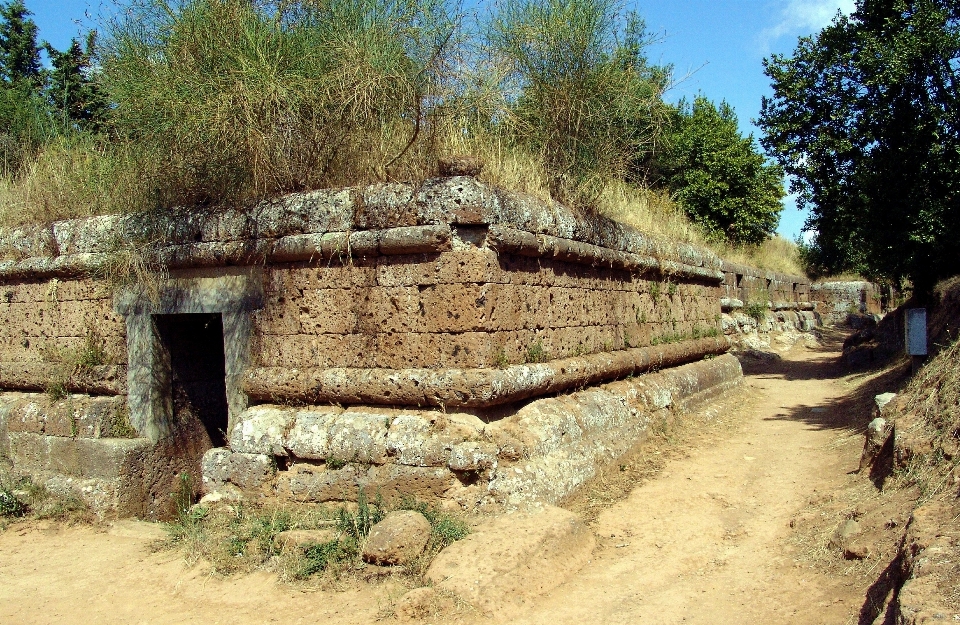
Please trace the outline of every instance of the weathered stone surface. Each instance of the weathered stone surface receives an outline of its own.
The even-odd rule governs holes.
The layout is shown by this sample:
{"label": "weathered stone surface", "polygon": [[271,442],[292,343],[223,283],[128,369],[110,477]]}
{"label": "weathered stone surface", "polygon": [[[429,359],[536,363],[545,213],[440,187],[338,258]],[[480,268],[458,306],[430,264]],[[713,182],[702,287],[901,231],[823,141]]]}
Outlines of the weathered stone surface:
{"label": "weathered stone surface", "polygon": [[905,580],[896,595],[897,604],[897,623],[904,625],[918,625],[948,620],[955,612],[946,607],[940,580],[952,578],[954,574],[957,548],[956,538],[950,530],[955,519],[955,510],[947,502],[930,502],[915,509],[907,526],[901,551],[900,579]]}
{"label": "weathered stone surface", "polygon": [[[0,362],[0,388],[30,391],[44,391],[50,384],[52,376],[56,371],[57,364],[39,361],[29,362],[20,360]],[[125,365],[104,365],[95,367],[79,375],[73,375],[66,378],[65,385],[67,391],[78,393],[121,395],[126,392],[127,370]]]}
{"label": "weathered stone surface", "polygon": [[246,410],[230,432],[230,446],[232,450],[249,453],[257,453],[277,455],[286,455],[283,446],[285,433],[291,422],[291,416],[289,412],[275,406],[266,405],[252,407]]}
{"label": "weathered stone surface", "polygon": [[497,446],[491,443],[468,441],[453,445],[449,455],[448,466],[452,471],[487,471],[496,469],[499,450]]}
{"label": "weathered stone surface", "polygon": [[698,400],[709,399],[711,391],[729,389],[742,381],[742,371],[735,356],[725,356],[610,384],[565,396],[538,400],[527,405],[514,416],[489,424],[483,434],[501,448],[500,457],[515,459],[513,464],[500,463],[490,478],[488,489],[491,497],[509,508],[540,502],[555,503],[574,490],[595,474],[598,466],[619,456],[646,435],[650,423],[659,412],[675,404],[694,409]]}
{"label": "weathered stone surface", "polygon": [[734,298],[727,298],[725,297],[720,300],[721,309],[725,312],[737,309],[741,309],[744,305],[744,301]]}
{"label": "weathered stone surface", "polygon": [[836,530],[830,541],[829,546],[834,549],[844,549],[853,539],[853,538],[861,533],[861,526],[856,520],[848,519]]}
{"label": "weathered stone surface", "polygon": [[137,461],[136,456],[143,453],[151,447],[151,443],[145,439],[107,439],[69,438],[37,434],[29,432],[9,432],[12,459],[17,470],[32,473],[51,472],[69,476],[88,478],[115,478]]}
{"label": "weathered stone surface", "polygon": [[306,502],[341,501],[356,501],[359,491],[366,483],[367,467],[351,464],[339,469],[332,469],[322,466],[303,464],[296,464],[289,470],[279,474],[279,490],[286,493],[295,500]]}
{"label": "weathered stone surface", "polygon": [[400,565],[410,563],[422,553],[430,537],[431,527],[427,519],[419,512],[408,510],[392,511],[381,521],[372,527],[364,545],[362,556],[365,561],[379,565]]}
{"label": "weathered stone surface", "polygon": [[246,374],[244,389],[252,399],[263,401],[289,400],[318,404],[328,402],[431,406],[454,406],[483,407],[508,403],[645,371],[654,368],[672,367],[707,355],[724,353],[730,345],[724,337],[683,341],[677,343],[562,359],[540,364],[513,365],[503,369],[454,369],[438,370],[406,369],[394,370],[326,368],[291,369],[276,367],[253,368]]}
{"label": "weathered stone surface", "polygon": [[35,393],[5,393],[0,396],[0,401],[5,407],[8,432],[28,432],[65,437],[100,438],[129,437],[129,423],[127,419],[125,396],[103,396],[74,395],[52,403],[47,395]]}
{"label": "weathered stone surface", "polygon": [[887,405],[896,397],[896,393],[891,393],[887,393],[879,394],[875,396],[875,403],[877,410],[878,415],[882,415]]}
{"label": "weathered stone surface", "polygon": [[56,493],[80,497],[101,517],[145,516],[149,512],[144,495],[145,488],[144,479],[145,469],[152,450],[151,441],[144,439],[112,439],[68,438],[24,432],[11,432],[9,436],[9,458],[16,473],[29,475],[36,481]]}
{"label": "weathered stone surface", "polygon": [[223,448],[214,448],[207,451],[204,455],[201,462],[202,474],[202,488],[205,493],[218,492],[227,483],[232,484],[242,490],[250,491],[260,488],[273,478],[276,468],[272,457],[262,454],[252,454],[236,452]]}
{"label": "weathered stone surface", "polygon": [[881,313],[877,287],[870,282],[860,281],[834,281],[818,283],[811,285],[811,299],[817,303],[817,309],[829,323],[842,323],[846,321],[850,313]]}
{"label": "weathered stone surface", "polygon": [[428,501],[440,499],[450,490],[460,484],[448,468],[432,467],[416,467],[391,464],[371,467],[366,476],[366,489],[368,496],[372,497],[379,493],[389,502],[397,503],[406,496]]}
{"label": "weathered stone surface", "polygon": [[301,548],[306,546],[325,543],[333,540],[337,538],[337,531],[332,528],[324,528],[326,529],[303,530],[288,530],[278,533],[273,540],[277,547],[284,551]]}
{"label": "weathered stone surface", "polygon": [[296,464],[290,469],[279,474],[279,489],[297,501],[356,501],[361,488],[371,498],[380,494],[386,501],[396,503],[408,496],[424,500],[436,500],[457,485],[457,480],[448,469],[433,467],[414,467],[394,464],[380,465],[348,464],[341,468],[334,469],[322,465]]}
{"label": "weathered stone surface", "polygon": [[[535,502],[556,502],[594,474],[596,467],[622,454],[646,434],[650,421],[672,407],[688,409],[743,381],[737,358],[727,355],[562,396],[534,401],[487,424],[474,415],[423,410],[255,407],[242,414],[230,442],[234,449],[250,453],[268,453],[281,448],[295,459],[292,468],[279,474],[280,491],[303,501],[354,500],[359,489],[389,497],[414,495],[431,500],[463,488],[451,471],[470,481],[479,476],[484,490],[479,495],[463,493],[463,500],[488,498],[512,508]],[[371,431],[350,430],[352,453],[358,458],[379,458],[375,465],[329,455],[329,433],[340,419],[355,412],[365,415]],[[319,462],[306,464],[298,459],[311,458]],[[342,461],[350,464],[335,469]]]}
{"label": "weathered stone surface", "polygon": [[[95,217],[55,223],[52,236],[45,228],[22,228],[0,234],[0,245],[11,259],[0,264],[0,274],[11,277],[31,275],[38,277],[81,275],[103,262],[119,231],[129,240],[165,240],[171,247],[160,254],[173,266],[182,267],[261,262],[275,251],[279,260],[299,251],[306,259],[316,254],[316,239],[300,239],[274,247],[272,240],[303,235],[352,232],[346,251],[362,256],[378,253],[381,238],[362,228],[385,229],[437,225],[485,225],[503,223],[537,235],[572,240],[610,251],[590,258],[613,258],[624,253],[664,259],[660,267],[680,268],[689,267],[702,278],[719,279],[720,260],[709,252],[688,245],[659,240],[603,218],[584,219],[562,206],[497,190],[468,176],[456,176],[427,181],[416,190],[402,185],[375,185],[365,190],[341,189],[312,191],[270,200],[246,209],[203,212],[176,208],[164,220],[155,214]],[[321,242],[320,252],[328,258],[344,248],[325,249]],[[400,249],[388,242],[387,250]]]}
{"label": "weathered stone surface", "polygon": [[490,615],[501,618],[507,617],[521,602],[530,600],[551,590],[576,573],[590,558],[595,542],[592,532],[576,515],[565,510],[548,506],[537,512],[503,516],[480,526],[470,535],[444,549],[429,567],[425,578],[438,589],[458,595],[461,599]]}
{"label": "weathered stone surface", "polygon": [[858,471],[862,471],[866,468],[874,464],[881,451],[892,435],[893,431],[893,424],[887,422],[883,417],[877,417],[868,424],[865,434],[865,439],[864,446],[859,464]]}

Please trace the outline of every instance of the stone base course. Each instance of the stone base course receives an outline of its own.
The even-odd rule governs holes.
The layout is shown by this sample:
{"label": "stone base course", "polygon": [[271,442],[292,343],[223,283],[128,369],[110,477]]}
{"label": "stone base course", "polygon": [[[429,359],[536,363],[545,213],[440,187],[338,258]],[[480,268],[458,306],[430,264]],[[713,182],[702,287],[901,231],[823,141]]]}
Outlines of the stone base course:
{"label": "stone base course", "polygon": [[297,368],[263,367],[248,370],[243,389],[253,401],[279,401],[315,404],[330,402],[346,404],[373,404],[464,407],[486,407],[508,403],[655,369],[672,367],[696,359],[725,352],[730,346],[725,338],[717,337],[554,360],[544,363],[506,366],[502,369],[404,369],[398,370],[347,368]]}
{"label": "stone base course", "polygon": [[412,495],[429,499],[450,499],[467,508],[490,505],[512,507],[559,501],[591,477],[599,467],[619,457],[648,433],[651,425],[677,415],[743,382],[739,363],[732,355],[721,356],[560,396],[535,400],[521,407],[474,413],[368,407],[309,407],[255,406],[244,412],[230,433],[230,449],[211,449],[204,458],[204,487],[207,493],[244,491],[248,496],[282,497],[300,501],[355,500],[361,488],[371,497],[378,493],[389,499]]}

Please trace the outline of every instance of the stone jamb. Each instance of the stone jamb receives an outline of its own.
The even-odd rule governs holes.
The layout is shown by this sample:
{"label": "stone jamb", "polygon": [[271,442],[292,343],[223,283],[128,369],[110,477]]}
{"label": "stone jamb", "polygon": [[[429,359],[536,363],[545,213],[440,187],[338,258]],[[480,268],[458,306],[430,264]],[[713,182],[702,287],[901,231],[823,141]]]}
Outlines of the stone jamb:
{"label": "stone jamb", "polygon": [[263,281],[262,270],[246,268],[224,276],[195,278],[173,278],[164,284],[156,298],[149,298],[142,289],[128,288],[117,294],[114,304],[115,311],[126,318],[128,363],[127,378],[129,411],[131,424],[141,435],[155,442],[172,435],[173,403],[168,391],[170,384],[170,364],[156,327],[154,316],[164,314],[218,313],[222,316],[225,365],[225,380],[228,408],[228,427],[232,427],[235,420],[249,403],[242,387],[242,374],[249,361],[249,348],[252,325],[250,312],[264,307]]}

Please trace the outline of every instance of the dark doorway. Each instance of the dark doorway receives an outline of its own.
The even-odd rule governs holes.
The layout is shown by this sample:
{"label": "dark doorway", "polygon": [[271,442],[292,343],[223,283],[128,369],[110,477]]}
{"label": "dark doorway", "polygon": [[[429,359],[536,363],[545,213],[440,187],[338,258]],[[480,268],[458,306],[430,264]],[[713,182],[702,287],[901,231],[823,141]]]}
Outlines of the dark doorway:
{"label": "dark doorway", "polygon": [[160,342],[169,359],[169,394],[177,436],[184,443],[202,448],[225,446],[228,426],[228,407],[226,395],[224,346],[222,317],[220,313],[153,315]]}

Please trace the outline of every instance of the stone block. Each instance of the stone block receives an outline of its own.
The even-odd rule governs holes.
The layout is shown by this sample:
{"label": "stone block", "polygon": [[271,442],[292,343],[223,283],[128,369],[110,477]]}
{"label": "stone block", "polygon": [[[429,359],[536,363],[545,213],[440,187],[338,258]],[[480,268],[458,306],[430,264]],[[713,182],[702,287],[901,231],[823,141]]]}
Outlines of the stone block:
{"label": "stone block", "polygon": [[277,442],[297,458],[320,460],[326,460],[330,455],[330,429],[343,410],[332,406],[328,408],[319,407],[295,410],[292,427],[289,427],[283,439]]}
{"label": "stone block", "polygon": [[538,512],[499,517],[476,528],[472,534],[444,549],[431,564],[425,576],[437,589],[456,595],[486,614],[503,620],[522,604],[559,586],[589,561],[595,544],[594,535],[581,519],[569,511],[547,506]]}
{"label": "stone block", "polygon": [[478,436],[479,430],[476,426],[451,419],[441,412],[418,412],[402,411],[394,418],[387,436],[387,447],[388,453],[396,463],[410,466],[439,467],[447,465],[451,452],[464,441]]}
{"label": "stone block", "polygon": [[296,464],[289,471],[279,474],[281,492],[286,492],[295,500],[305,502],[344,501],[356,501],[359,489],[365,483],[366,467],[359,465],[349,464],[340,469],[332,470],[323,466],[300,464]]}
{"label": "stone block", "polygon": [[125,396],[101,396],[73,395],[65,399],[52,403],[46,395],[36,394],[25,394],[17,401],[11,402],[8,409],[9,417],[8,430],[19,432],[29,432],[54,436],[90,438],[109,438],[119,436],[114,428],[120,427],[126,419]]}
{"label": "stone block", "polygon": [[428,501],[442,498],[445,493],[459,484],[454,475],[445,467],[417,467],[393,464],[387,464],[371,467],[366,477],[365,489],[370,498],[379,493],[389,503],[395,505],[405,498],[412,498]]}
{"label": "stone block", "polygon": [[386,461],[387,453],[386,439],[390,418],[373,410],[351,409],[339,414],[328,429],[328,457],[342,461],[365,463],[381,463]]}
{"label": "stone block", "polygon": [[379,253],[386,255],[414,254],[439,252],[450,249],[451,228],[447,223],[438,225],[416,226],[392,228],[383,231],[379,241]]}
{"label": "stone block", "polygon": [[139,470],[143,457],[152,447],[150,441],[143,439],[77,439],[49,436],[27,432],[11,432],[9,436],[12,460],[16,469],[29,473],[51,472],[78,478],[111,479]]}
{"label": "stone block", "polygon": [[247,491],[258,489],[271,481],[276,471],[276,466],[272,457],[264,454],[250,454],[232,451],[225,448],[214,448],[206,452],[201,460],[202,480],[202,488],[204,493],[216,492],[222,489],[225,484],[230,483],[242,490]]}
{"label": "stone block", "polygon": [[273,405],[261,405],[249,408],[238,417],[230,433],[229,444],[232,450],[238,452],[272,455],[285,455],[285,451],[281,445],[285,434],[294,421],[294,415],[288,410]]}
{"label": "stone block", "polygon": [[300,331],[304,334],[310,335],[327,334],[348,334],[358,330],[359,318],[357,307],[358,299],[358,292],[353,289],[320,289],[316,290],[305,290],[302,297],[292,302],[298,309]]}
{"label": "stone block", "polygon": [[386,517],[371,528],[363,547],[362,557],[367,562],[379,565],[399,565],[411,563],[423,552],[431,535],[431,524],[421,513],[410,510],[399,510],[388,513]]}

